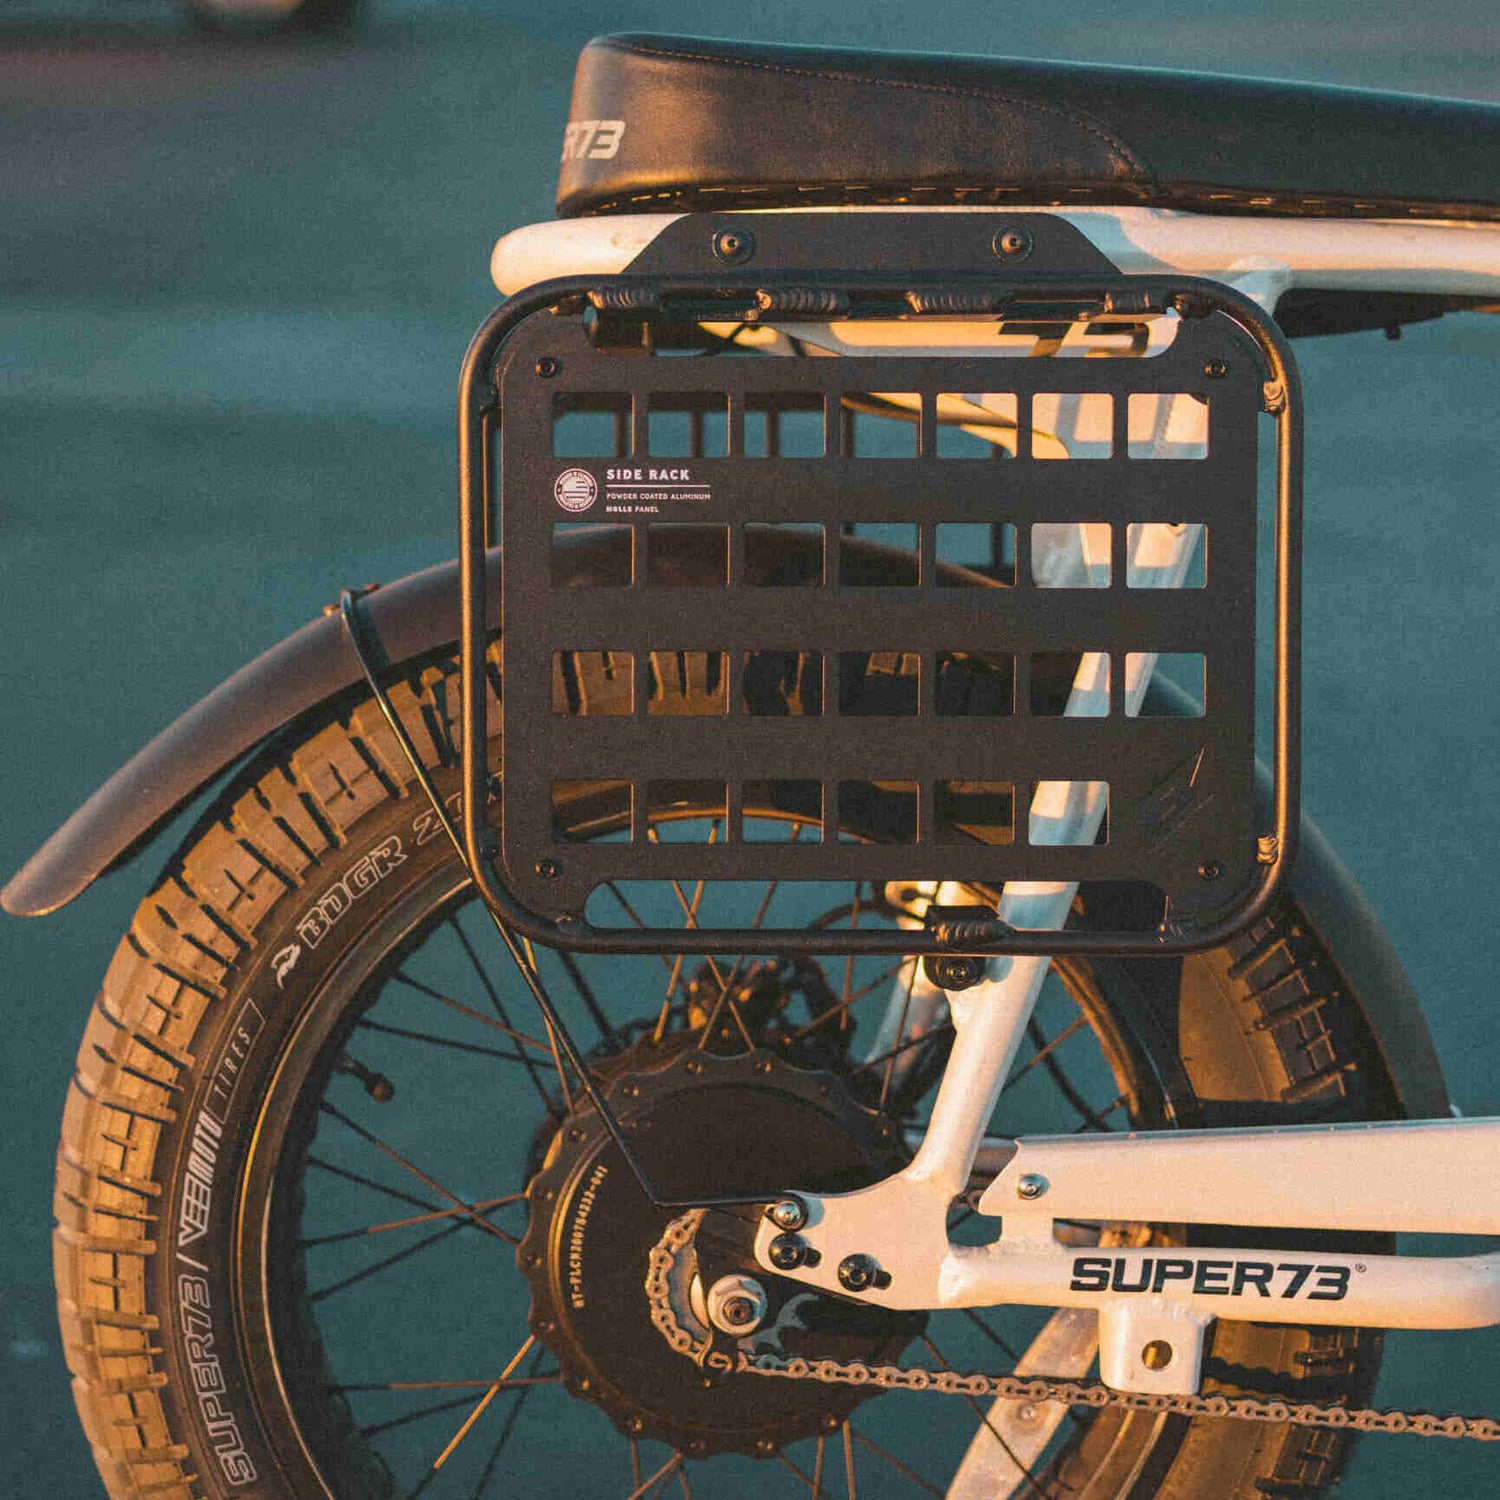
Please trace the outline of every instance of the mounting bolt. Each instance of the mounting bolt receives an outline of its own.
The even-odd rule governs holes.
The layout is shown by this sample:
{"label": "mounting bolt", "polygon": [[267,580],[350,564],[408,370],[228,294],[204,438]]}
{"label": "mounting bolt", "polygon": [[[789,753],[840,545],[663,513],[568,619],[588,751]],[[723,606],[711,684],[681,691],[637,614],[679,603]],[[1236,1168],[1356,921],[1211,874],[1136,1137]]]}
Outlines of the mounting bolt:
{"label": "mounting bolt", "polygon": [[1221,359],[1211,359],[1204,364],[1204,374],[1208,379],[1223,379],[1227,372],[1227,364]]}
{"label": "mounting bolt", "polygon": [[1026,1201],[1033,1201],[1045,1195],[1049,1187],[1048,1179],[1038,1173],[1026,1173],[1017,1180],[1016,1187],[1017,1196]]}
{"label": "mounting bolt", "polygon": [[535,867],[535,872],[539,877],[549,880],[557,879],[562,873],[562,867],[555,860],[545,859],[538,862]]}
{"label": "mounting bolt", "polygon": [[755,235],[743,227],[722,229],[715,233],[712,240],[712,251],[716,258],[725,264],[734,265],[742,264],[752,258],[757,248]]}
{"label": "mounting bolt", "polygon": [[873,1257],[862,1253],[848,1255],[839,1265],[837,1274],[840,1285],[850,1292],[860,1293],[872,1288],[881,1289],[890,1285],[891,1276],[881,1269]]}
{"label": "mounting bolt", "polygon": [[926,955],[923,960],[924,974],[931,984],[946,991],[960,991],[978,984],[985,976],[985,961],[978,957],[954,955]]}
{"label": "mounting bolt", "polygon": [[706,1302],[708,1320],[721,1331],[735,1335],[743,1335],[752,1331],[762,1323],[768,1310],[768,1297],[760,1282],[749,1276],[730,1275],[721,1278],[707,1291]]}
{"label": "mounting bolt", "polygon": [[638,1434],[643,1431],[645,1425],[642,1418],[637,1416],[626,1419],[624,1424],[628,1432],[634,1434]]}
{"label": "mounting bolt", "polygon": [[700,1059],[693,1057],[687,1060],[684,1064],[684,1068],[686,1072],[692,1075],[702,1074],[704,1065]]}
{"label": "mounting bolt", "polygon": [[1200,879],[1209,882],[1216,881],[1221,878],[1223,871],[1221,864],[1217,861],[1210,860],[1199,866],[1197,873]]}
{"label": "mounting bolt", "polygon": [[798,1269],[807,1259],[807,1247],[798,1235],[783,1232],[772,1239],[767,1248],[767,1258],[775,1269],[788,1272]]}
{"label": "mounting bolt", "polygon": [[537,360],[535,367],[536,374],[540,377],[546,379],[552,378],[559,374],[562,368],[560,361],[553,357],[545,356]]}
{"label": "mounting bolt", "polygon": [[768,1438],[763,1438],[756,1441],[755,1446],[757,1456],[769,1458],[776,1453],[776,1445],[774,1441]]}
{"label": "mounting bolt", "polygon": [[1029,229],[1021,226],[1006,226],[996,231],[992,240],[992,248],[995,255],[1002,259],[1013,261],[1023,259],[1030,255],[1035,245],[1034,237]]}
{"label": "mounting bolt", "polygon": [[805,1201],[794,1195],[788,1195],[767,1207],[766,1217],[781,1230],[790,1233],[798,1231],[806,1225],[809,1216]]}

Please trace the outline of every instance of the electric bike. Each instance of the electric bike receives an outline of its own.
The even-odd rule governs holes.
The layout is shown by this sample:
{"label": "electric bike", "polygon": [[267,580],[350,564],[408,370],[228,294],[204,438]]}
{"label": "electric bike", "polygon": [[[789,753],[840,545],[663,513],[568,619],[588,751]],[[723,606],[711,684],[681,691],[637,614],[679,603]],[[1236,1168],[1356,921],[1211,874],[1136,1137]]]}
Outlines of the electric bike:
{"label": "electric bike", "polygon": [[136,755],[8,884],[8,911],[50,912],[138,852],[198,792],[224,777],[123,937],[88,1021],[63,1121],[56,1190],[58,1306],[80,1415],[115,1500],[564,1494],[1035,1497],[1315,1497],[1337,1479],[1355,1433],[1495,1441],[1494,1417],[1374,1408],[1384,1328],[1472,1328],[1500,1322],[1500,1259],[1394,1253],[1397,1232],[1497,1233],[1496,1121],[1455,1118],[1417,1002],[1381,927],[1298,799],[1302,398],[1291,340],[1485,309],[1500,299],[1500,107],[1127,69],[621,36],[583,51],[563,147],[558,219],[504,235],[491,266],[505,300],[478,331],[460,372],[458,561],[363,591],[246,667]]}

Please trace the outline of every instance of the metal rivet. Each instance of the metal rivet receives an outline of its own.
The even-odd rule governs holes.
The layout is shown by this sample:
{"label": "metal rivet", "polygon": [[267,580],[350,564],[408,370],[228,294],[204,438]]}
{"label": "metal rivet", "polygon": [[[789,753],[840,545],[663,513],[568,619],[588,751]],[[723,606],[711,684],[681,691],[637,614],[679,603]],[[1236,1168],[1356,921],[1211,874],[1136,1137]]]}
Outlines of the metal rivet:
{"label": "metal rivet", "polygon": [[535,872],[541,878],[550,880],[558,878],[562,872],[562,868],[555,860],[545,859],[536,863]]}
{"label": "metal rivet", "polygon": [[1016,1187],[1017,1197],[1027,1201],[1032,1201],[1040,1198],[1048,1191],[1049,1183],[1045,1177],[1036,1173],[1026,1173],[1017,1180]]}
{"label": "metal rivet", "polygon": [[756,1441],[755,1448],[758,1455],[765,1457],[771,1457],[776,1451],[776,1445],[773,1440],[764,1438]]}
{"label": "metal rivet", "polygon": [[1151,1341],[1144,1346],[1141,1352],[1141,1360],[1147,1369],[1155,1371],[1165,1370],[1173,1362],[1174,1352],[1172,1345],[1166,1341],[1157,1339]]}
{"label": "metal rivet", "polygon": [[713,237],[712,244],[713,255],[723,263],[732,265],[743,264],[755,254],[757,240],[751,231],[742,227],[719,230]]}
{"label": "metal rivet", "polygon": [[643,1419],[639,1417],[632,1417],[627,1419],[624,1425],[629,1432],[633,1434],[637,1434],[643,1431],[645,1425]]}
{"label": "metal rivet", "polygon": [[684,1065],[685,1072],[694,1075],[702,1074],[704,1065],[700,1059],[690,1057]]}
{"label": "metal rivet", "polygon": [[992,241],[992,248],[995,255],[1003,259],[1012,260],[1022,259],[1031,254],[1035,244],[1034,237],[1029,229],[1022,226],[1006,226],[996,231]]}
{"label": "metal rivet", "polygon": [[1200,879],[1210,882],[1220,879],[1223,873],[1222,865],[1216,861],[1208,861],[1199,866],[1197,873]]}
{"label": "metal rivet", "polygon": [[1204,373],[1207,378],[1214,379],[1221,379],[1227,374],[1227,364],[1221,359],[1211,359],[1204,364]]}
{"label": "metal rivet", "polygon": [[552,378],[559,374],[562,368],[560,361],[553,357],[548,356],[540,358],[536,363],[535,370],[537,375],[543,378]]}

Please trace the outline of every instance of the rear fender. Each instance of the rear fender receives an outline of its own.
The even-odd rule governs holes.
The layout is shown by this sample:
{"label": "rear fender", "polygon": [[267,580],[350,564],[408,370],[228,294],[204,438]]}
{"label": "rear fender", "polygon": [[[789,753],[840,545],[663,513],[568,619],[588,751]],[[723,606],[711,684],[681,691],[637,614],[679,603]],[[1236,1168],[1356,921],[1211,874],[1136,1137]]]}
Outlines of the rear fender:
{"label": "rear fender", "polygon": [[[0,893],[0,905],[15,916],[42,916],[72,901],[100,876],[132,860],[190,800],[262,741],[361,680],[361,671],[336,614],[315,620],[238,671],[143,747],[64,822]],[[1421,1118],[1447,1115],[1447,1097],[1431,1038],[1400,960],[1353,878],[1312,821],[1304,816],[1297,860],[1288,876],[1288,891],[1335,961],[1386,1049],[1385,1061],[1406,1115]],[[368,596],[364,606],[391,662],[402,663],[457,642],[459,603],[457,563],[448,562],[385,585]],[[577,535],[564,562],[570,580],[610,576],[620,565],[619,527]],[[855,543],[872,566],[886,570],[910,562],[882,548]],[[487,558],[494,627],[498,626],[500,553],[494,549]],[[682,556],[674,560],[688,576],[698,570],[697,538],[682,533]],[[789,552],[786,565],[798,567],[798,558]]]}

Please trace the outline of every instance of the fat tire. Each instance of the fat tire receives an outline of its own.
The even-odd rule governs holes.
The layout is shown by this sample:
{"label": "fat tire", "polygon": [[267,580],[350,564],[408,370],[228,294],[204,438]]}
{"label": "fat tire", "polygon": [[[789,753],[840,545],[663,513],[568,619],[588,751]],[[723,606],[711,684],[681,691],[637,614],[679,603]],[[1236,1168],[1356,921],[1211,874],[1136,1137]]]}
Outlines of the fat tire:
{"label": "fat tire", "polygon": [[[269,961],[310,893],[369,855],[399,819],[408,828],[424,807],[394,738],[372,702],[351,693],[302,720],[244,770],[211,806],[136,914],[109,967],[85,1029],[64,1113],[57,1164],[54,1249],[60,1323],[78,1411],[111,1500],[215,1500],[245,1491],[233,1473],[236,1441],[256,1475],[255,1500],[304,1500],[323,1493],[256,1411],[256,1349],[227,1341],[219,1324],[213,1349],[184,1337],[166,1254],[182,1214],[184,1173],[194,1147],[189,1127],[247,993],[266,994]],[[1177,1123],[1373,1117],[1397,1113],[1395,1095],[1357,1001],[1299,910],[1286,899],[1254,929],[1223,950],[1186,961],[1071,961],[1058,967],[1079,1004],[1123,1008],[1134,1027],[1167,1029],[1182,1073],[1163,1085],[1190,1115]],[[1265,1496],[1316,1497],[1337,1477],[1352,1438],[1340,1432],[1108,1412],[1094,1421],[1048,1492],[1095,1500],[1264,1500]],[[1299,1400],[1369,1400],[1382,1348],[1379,1332],[1220,1323],[1208,1366],[1220,1389],[1272,1385]],[[405,669],[391,687],[395,707],[443,791],[456,787],[456,676],[447,659]],[[417,848],[379,897],[389,901],[454,858],[440,837]],[[374,1470],[342,1478],[351,1495],[387,1492]],[[269,1030],[285,1036],[296,1017],[268,1017]]]}

